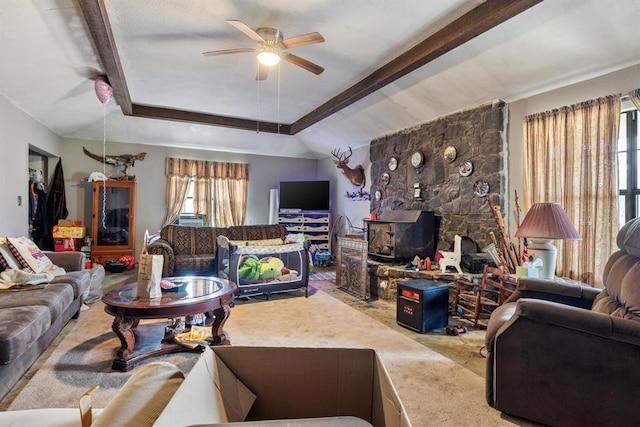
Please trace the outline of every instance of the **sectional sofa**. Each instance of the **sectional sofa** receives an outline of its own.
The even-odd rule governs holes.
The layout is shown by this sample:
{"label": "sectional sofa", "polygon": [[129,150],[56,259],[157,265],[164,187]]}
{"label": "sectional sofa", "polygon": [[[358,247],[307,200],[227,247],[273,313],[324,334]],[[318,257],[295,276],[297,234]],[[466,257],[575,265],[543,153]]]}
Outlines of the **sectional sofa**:
{"label": "sectional sofa", "polygon": [[0,399],[4,398],[11,389],[40,356],[70,320],[78,317],[83,301],[83,295],[90,287],[90,273],[84,270],[84,254],[79,252],[44,252],[55,265],[65,269],[66,274],[53,278],[49,283],[34,285],[22,286],[17,289],[0,290],[0,379]]}

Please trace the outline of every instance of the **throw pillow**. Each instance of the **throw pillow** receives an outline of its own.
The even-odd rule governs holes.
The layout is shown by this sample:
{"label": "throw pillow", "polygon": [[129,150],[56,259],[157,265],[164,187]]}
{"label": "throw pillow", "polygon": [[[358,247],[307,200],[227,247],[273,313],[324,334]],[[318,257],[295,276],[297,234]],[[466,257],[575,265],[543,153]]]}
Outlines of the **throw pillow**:
{"label": "throw pillow", "polygon": [[23,267],[31,269],[35,273],[40,273],[52,267],[53,265],[52,261],[40,250],[36,244],[26,237],[22,236],[17,238],[11,237],[7,237],[11,251],[20,262]]}
{"label": "throw pillow", "polygon": [[0,265],[6,269],[22,269],[20,262],[13,254],[10,249],[8,241],[4,238],[0,238]]}

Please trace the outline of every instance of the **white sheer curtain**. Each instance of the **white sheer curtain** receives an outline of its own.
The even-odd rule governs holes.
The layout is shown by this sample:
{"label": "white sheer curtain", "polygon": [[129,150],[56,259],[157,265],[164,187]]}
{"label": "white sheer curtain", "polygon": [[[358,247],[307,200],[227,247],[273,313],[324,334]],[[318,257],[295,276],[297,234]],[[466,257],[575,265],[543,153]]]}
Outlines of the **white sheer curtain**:
{"label": "white sheer curtain", "polygon": [[617,145],[620,117],[620,94],[525,117],[524,124],[524,187],[523,192],[525,209],[537,202],[558,202],[562,205],[581,236],[582,241],[555,241],[558,248],[557,274],[597,286],[602,287],[602,273],[607,260],[616,247],[615,241],[618,229],[618,188]]}

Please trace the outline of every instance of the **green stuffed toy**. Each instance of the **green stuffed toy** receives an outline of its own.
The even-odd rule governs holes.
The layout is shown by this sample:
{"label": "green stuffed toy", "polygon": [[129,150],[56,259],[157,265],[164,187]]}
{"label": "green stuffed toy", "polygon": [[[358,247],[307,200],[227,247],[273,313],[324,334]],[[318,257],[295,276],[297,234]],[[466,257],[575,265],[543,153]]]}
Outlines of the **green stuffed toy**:
{"label": "green stuffed toy", "polygon": [[274,257],[265,257],[260,260],[260,271],[259,278],[266,280],[273,279],[281,275],[284,268],[284,262],[280,258]]}
{"label": "green stuffed toy", "polygon": [[253,255],[249,255],[247,256],[243,256],[239,261],[238,274],[238,278],[247,281],[254,281],[259,279],[261,271],[261,263],[257,256]]}

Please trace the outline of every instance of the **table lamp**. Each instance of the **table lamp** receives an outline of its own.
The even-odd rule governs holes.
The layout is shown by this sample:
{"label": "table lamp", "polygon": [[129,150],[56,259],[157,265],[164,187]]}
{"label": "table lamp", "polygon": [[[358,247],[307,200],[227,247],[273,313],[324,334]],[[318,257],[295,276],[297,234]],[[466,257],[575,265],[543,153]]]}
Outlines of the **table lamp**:
{"label": "table lamp", "polygon": [[516,237],[528,239],[528,251],[533,260],[539,258],[543,263],[540,272],[539,277],[549,279],[554,277],[556,264],[557,250],[551,240],[580,240],[581,237],[571,222],[566,213],[559,203],[554,203],[546,202],[544,203],[536,203],[530,208],[515,234]]}

